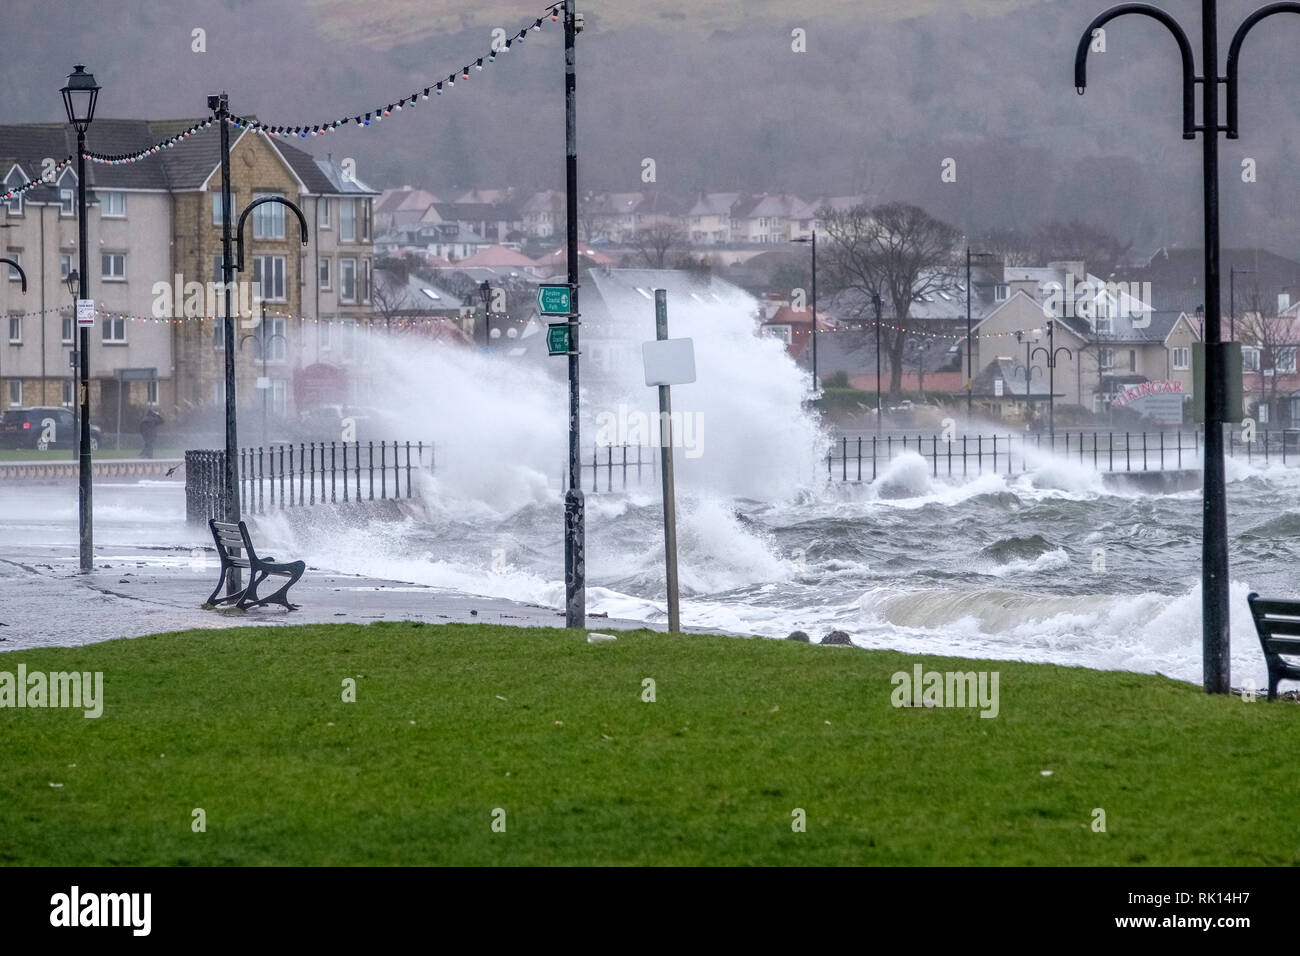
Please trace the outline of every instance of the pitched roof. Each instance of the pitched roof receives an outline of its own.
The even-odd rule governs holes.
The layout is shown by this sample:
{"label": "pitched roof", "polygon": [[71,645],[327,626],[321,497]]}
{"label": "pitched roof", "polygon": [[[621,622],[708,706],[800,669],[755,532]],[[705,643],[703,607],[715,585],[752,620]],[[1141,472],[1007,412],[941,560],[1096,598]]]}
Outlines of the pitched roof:
{"label": "pitched roof", "polygon": [[461,260],[457,264],[459,268],[476,267],[500,268],[504,267],[534,268],[538,265],[536,261],[520,253],[501,246],[491,245],[477,251],[472,255]]}

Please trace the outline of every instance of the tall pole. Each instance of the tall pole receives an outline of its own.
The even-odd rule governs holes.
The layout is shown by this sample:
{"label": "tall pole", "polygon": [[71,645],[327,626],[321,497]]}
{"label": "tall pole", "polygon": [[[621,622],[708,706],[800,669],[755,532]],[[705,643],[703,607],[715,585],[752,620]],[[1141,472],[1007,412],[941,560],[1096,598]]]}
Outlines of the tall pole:
{"label": "tall pole", "polygon": [[1221,324],[1218,152],[1219,120],[1219,78],[1217,44],[1217,6],[1215,0],[1202,0],[1203,177],[1206,292],[1205,353],[1205,438],[1202,551],[1203,571],[1202,593],[1204,688],[1208,694],[1230,692],[1229,633],[1229,584],[1224,447],[1225,387]]}
{"label": "tall pole", "polygon": [[[662,487],[664,518],[668,627],[669,633],[680,633],[680,625],[674,481],[670,385],[659,385],[658,390],[660,417],[660,430]],[[665,341],[668,337],[667,324],[666,289],[655,289],[656,341]]]}
{"label": "tall pole", "polygon": [[[79,326],[79,452],[78,456],[79,498],[79,567],[82,572],[89,572],[93,566],[93,509],[89,385],[89,327]],[[79,299],[89,299],[88,238],[86,211],[85,128],[78,128],[77,139],[78,183]]]}
{"label": "tall pole", "polygon": [[267,373],[267,347],[268,343],[266,323],[266,305],[264,301],[261,306],[262,368],[262,390],[263,422],[262,443],[267,444],[268,424],[268,405],[269,379]]}
{"label": "tall pole", "polygon": [[971,269],[971,250],[968,244],[966,248],[966,315],[967,337],[967,378],[966,382],[967,398],[967,416],[969,422],[973,416],[973,369],[972,346]]}
{"label": "tall pole", "polygon": [[[232,292],[234,265],[232,246],[232,228],[233,206],[230,184],[230,159],[228,95],[224,92],[218,97],[215,111],[220,129],[222,212],[222,276],[224,303],[224,323],[225,441],[225,477],[226,491],[224,520],[233,523],[240,521],[240,509],[238,475],[235,376],[235,326],[232,305]],[[232,567],[227,580],[228,594],[233,595],[241,588],[240,569]]]}
{"label": "tall pole", "polygon": [[820,387],[818,372],[817,319],[817,303],[816,232],[814,228],[811,234],[811,252],[812,260],[811,264],[812,276],[811,290],[812,296],[812,359],[813,393],[814,397],[818,394]]}
{"label": "tall pole", "polygon": [[1049,400],[1049,438],[1051,446],[1054,453],[1054,378],[1055,360],[1054,337],[1054,322],[1049,320],[1047,323],[1048,339]]}
{"label": "tall pole", "polygon": [[567,279],[571,292],[571,304],[568,366],[569,376],[569,461],[568,488],[565,498],[565,549],[566,627],[585,628],[585,505],[580,483],[579,321],[578,197],[576,130],[576,27],[575,0],[564,0],[565,34],[566,191],[567,211]]}
{"label": "tall pole", "polygon": [[873,293],[873,302],[875,314],[876,360],[877,384],[876,407],[876,417],[877,433],[882,430],[881,379],[882,372],[881,355],[882,300],[879,293]]}

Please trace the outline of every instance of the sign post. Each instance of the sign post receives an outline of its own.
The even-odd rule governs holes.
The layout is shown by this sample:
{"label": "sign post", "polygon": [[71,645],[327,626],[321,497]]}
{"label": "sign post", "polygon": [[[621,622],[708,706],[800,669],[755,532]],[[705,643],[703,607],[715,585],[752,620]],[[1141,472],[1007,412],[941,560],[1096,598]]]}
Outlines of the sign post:
{"label": "sign post", "polygon": [[655,289],[656,341],[643,343],[643,359],[646,386],[658,386],[665,546],[668,629],[670,633],[680,633],[680,623],[673,455],[673,439],[671,413],[671,385],[695,382],[693,343],[691,339],[668,340],[667,323],[666,289]]}

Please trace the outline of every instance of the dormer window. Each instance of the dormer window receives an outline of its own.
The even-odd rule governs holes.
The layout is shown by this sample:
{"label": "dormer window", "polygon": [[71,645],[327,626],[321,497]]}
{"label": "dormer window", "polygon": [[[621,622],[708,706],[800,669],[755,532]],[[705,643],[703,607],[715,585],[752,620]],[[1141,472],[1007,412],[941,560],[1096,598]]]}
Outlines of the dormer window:
{"label": "dormer window", "polygon": [[[16,165],[9,173],[5,180],[6,191],[10,189],[15,189],[25,184],[26,179]],[[5,201],[5,205],[9,216],[23,216],[23,195],[17,195]]]}

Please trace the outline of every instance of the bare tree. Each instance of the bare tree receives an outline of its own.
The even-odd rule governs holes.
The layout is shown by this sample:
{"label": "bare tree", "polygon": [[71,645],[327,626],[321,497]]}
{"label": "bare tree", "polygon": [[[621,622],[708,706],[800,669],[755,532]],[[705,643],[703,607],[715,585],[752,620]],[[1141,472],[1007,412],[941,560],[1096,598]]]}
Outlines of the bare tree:
{"label": "bare tree", "polygon": [[1104,278],[1110,275],[1128,254],[1132,244],[1124,242],[1103,228],[1078,220],[1042,222],[1033,229],[1031,245],[1041,264],[1056,260],[1082,261],[1090,272]]}
{"label": "bare tree", "polygon": [[859,304],[857,318],[867,318],[875,294],[893,314],[893,328],[881,328],[882,347],[890,363],[890,393],[901,391],[904,347],[908,332],[919,330],[921,323],[912,322],[910,313],[913,302],[957,288],[958,278],[952,255],[960,237],[959,230],[916,206],[897,201],[868,208],[862,205],[846,210],[823,209],[818,215],[827,238],[826,273],[831,289],[856,291]]}
{"label": "bare tree", "polygon": [[680,247],[685,245],[685,234],[677,224],[665,221],[661,221],[637,230],[631,237],[631,244],[636,250],[648,269],[664,269],[672,257],[672,253]]}
{"label": "bare tree", "polygon": [[1276,315],[1276,308],[1267,300],[1267,296],[1256,287],[1246,291],[1244,301],[1247,309],[1238,324],[1242,340],[1259,349],[1258,377],[1260,385],[1260,399],[1274,412],[1279,410],[1277,402],[1282,377],[1295,373],[1300,335],[1295,318]]}
{"label": "bare tree", "polygon": [[405,310],[411,308],[411,301],[405,283],[405,273],[401,272],[376,271],[371,294],[373,313],[383,317],[385,332],[391,331],[391,322]]}

